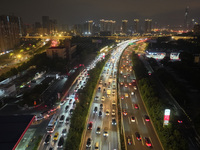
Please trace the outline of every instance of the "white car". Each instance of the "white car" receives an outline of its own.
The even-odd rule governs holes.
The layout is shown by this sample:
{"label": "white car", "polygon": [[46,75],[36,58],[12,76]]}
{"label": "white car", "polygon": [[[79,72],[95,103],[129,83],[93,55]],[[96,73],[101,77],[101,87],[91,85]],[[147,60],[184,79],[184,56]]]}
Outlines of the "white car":
{"label": "white car", "polygon": [[132,92],[131,91],[131,95],[134,95],[136,93]]}
{"label": "white car", "polygon": [[105,97],[103,96],[102,95],[101,101],[105,101]]}

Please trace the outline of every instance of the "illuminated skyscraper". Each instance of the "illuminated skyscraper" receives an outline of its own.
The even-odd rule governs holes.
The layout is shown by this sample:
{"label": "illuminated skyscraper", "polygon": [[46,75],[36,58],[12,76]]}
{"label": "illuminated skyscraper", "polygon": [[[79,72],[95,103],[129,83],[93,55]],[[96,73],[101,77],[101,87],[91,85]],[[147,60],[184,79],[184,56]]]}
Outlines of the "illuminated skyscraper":
{"label": "illuminated skyscraper", "polygon": [[127,28],[128,20],[122,20],[122,33],[128,34],[127,33]]}
{"label": "illuminated skyscraper", "polygon": [[139,19],[134,19],[133,29],[134,33],[139,33]]}
{"label": "illuminated skyscraper", "polygon": [[152,19],[145,19],[145,24],[144,33],[150,33],[152,28]]}
{"label": "illuminated skyscraper", "polygon": [[112,35],[115,31],[115,25],[116,21],[111,20],[107,20],[101,19],[100,22],[100,31],[110,31],[110,32]]}
{"label": "illuminated skyscraper", "polygon": [[185,12],[184,25],[185,29],[188,30],[189,24],[188,20],[189,10],[189,6],[187,6]]}

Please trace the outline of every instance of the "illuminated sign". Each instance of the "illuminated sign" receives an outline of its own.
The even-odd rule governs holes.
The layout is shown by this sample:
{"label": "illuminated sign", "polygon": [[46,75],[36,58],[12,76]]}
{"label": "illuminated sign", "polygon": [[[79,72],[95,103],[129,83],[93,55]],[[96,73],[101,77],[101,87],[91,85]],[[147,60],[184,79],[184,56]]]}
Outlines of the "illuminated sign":
{"label": "illuminated sign", "polygon": [[164,116],[164,121],[163,125],[168,125],[169,124],[170,114],[170,109],[165,109]]}

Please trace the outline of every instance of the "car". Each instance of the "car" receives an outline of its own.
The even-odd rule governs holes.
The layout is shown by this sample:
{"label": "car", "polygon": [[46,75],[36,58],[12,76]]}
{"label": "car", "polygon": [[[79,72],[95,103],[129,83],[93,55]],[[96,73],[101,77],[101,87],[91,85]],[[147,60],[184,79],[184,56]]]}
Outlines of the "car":
{"label": "car", "polygon": [[94,148],[94,150],[99,150],[99,142],[96,142]]}
{"label": "car", "polygon": [[64,143],[64,137],[61,136],[58,143],[57,147],[60,148],[62,148]]}
{"label": "car", "polygon": [[77,92],[78,88],[76,88],[75,87],[74,92]]}
{"label": "car", "polygon": [[132,82],[135,83],[136,81],[136,79],[132,79]]}
{"label": "car", "polygon": [[102,80],[100,80],[99,84],[102,84]]}
{"label": "car", "polygon": [[67,125],[68,123],[69,125],[70,119],[68,116],[65,121]]}
{"label": "car", "polygon": [[133,86],[134,90],[137,90],[137,87],[135,86]]}
{"label": "car", "polygon": [[113,100],[112,105],[115,106],[116,104],[115,100]]}
{"label": "car", "polygon": [[102,115],[102,112],[100,110],[99,112],[99,117],[103,116]]}
{"label": "car", "polygon": [[113,91],[112,93],[113,97],[115,95],[115,91]]}
{"label": "car", "polygon": [[119,84],[123,86],[124,83],[122,82]]}
{"label": "car", "polygon": [[63,123],[65,118],[64,114],[63,116],[62,114],[59,120],[59,123]]}
{"label": "car", "polygon": [[69,102],[70,105],[72,103],[72,99],[70,99]]}
{"label": "car", "polygon": [[86,147],[89,148],[91,147],[91,140],[92,142],[91,138],[88,138],[86,143]]}
{"label": "car", "polygon": [[109,133],[108,135],[108,128],[106,126],[104,129],[103,135],[104,137],[108,137]]}
{"label": "car", "polygon": [[124,96],[121,96],[121,100],[125,99],[124,98]]}
{"label": "car", "polygon": [[131,84],[133,83],[129,83],[129,86],[133,85]]}
{"label": "car", "polygon": [[140,141],[141,141],[141,138],[139,132],[135,132],[136,139]]}
{"label": "car", "polygon": [[138,104],[134,104],[135,109],[139,109],[139,108]]}
{"label": "car", "polygon": [[98,108],[96,106],[93,111],[93,113],[97,113]]}
{"label": "car", "polygon": [[95,96],[95,100],[99,100],[99,96]]}
{"label": "car", "polygon": [[101,132],[101,128],[98,126],[96,130],[96,134],[100,134]]}
{"label": "car", "polygon": [[65,108],[66,113],[67,112],[69,108],[69,106],[68,104]]}
{"label": "car", "polygon": [[127,89],[128,85],[127,84],[124,85]]}
{"label": "car", "polygon": [[123,115],[126,116],[127,116],[127,114],[126,110],[123,110]]}
{"label": "car", "polygon": [[102,95],[101,101],[105,101],[105,97],[103,96]]}
{"label": "car", "polygon": [[89,122],[88,125],[87,129],[90,130],[92,130],[93,123],[91,122]]}
{"label": "car", "polygon": [[152,145],[150,139],[147,137],[144,138],[146,146],[148,147],[152,147]]}
{"label": "car", "polygon": [[56,132],[54,135],[53,140],[56,141],[57,141],[59,136],[59,132]]}
{"label": "car", "polygon": [[66,136],[67,132],[67,129],[65,127],[62,131],[62,136]]}
{"label": "car", "polygon": [[44,144],[49,144],[51,137],[51,136],[52,135],[48,134],[45,139]]}
{"label": "car", "polygon": [[103,104],[100,104],[100,109],[103,109]]}
{"label": "car", "polygon": [[130,136],[127,136],[127,141],[128,145],[132,145],[132,141]]}
{"label": "car", "polygon": [[113,108],[112,112],[112,116],[115,116],[115,110]]}
{"label": "car", "polygon": [[131,122],[135,122],[135,117],[133,115],[131,118]]}
{"label": "car", "polygon": [[124,79],[125,78],[128,76],[124,75]]}
{"label": "car", "polygon": [[144,115],[145,121],[149,122],[150,120],[149,116],[145,115],[145,117]]}
{"label": "car", "polygon": [[109,116],[109,109],[106,109],[106,116]]}
{"label": "car", "polygon": [[178,123],[182,124],[184,122],[182,120],[178,120]]}
{"label": "car", "polygon": [[131,95],[134,95],[136,93],[132,92],[131,91]]}
{"label": "car", "polygon": [[101,87],[98,87],[98,90],[101,90]]}
{"label": "car", "polygon": [[74,114],[73,113],[73,110],[75,109],[70,109],[70,115]]}
{"label": "car", "polygon": [[112,120],[112,125],[116,125],[117,123],[116,124],[116,119],[114,117]]}
{"label": "car", "polygon": [[103,93],[104,92],[106,91],[104,87]]}
{"label": "car", "polygon": [[53,150],[53,147],[50,147],[49,150]]}
{"label": "car", "polygon": [[64,100],[60,102],[60,104],[61,106],[65,104],[66,101]]}

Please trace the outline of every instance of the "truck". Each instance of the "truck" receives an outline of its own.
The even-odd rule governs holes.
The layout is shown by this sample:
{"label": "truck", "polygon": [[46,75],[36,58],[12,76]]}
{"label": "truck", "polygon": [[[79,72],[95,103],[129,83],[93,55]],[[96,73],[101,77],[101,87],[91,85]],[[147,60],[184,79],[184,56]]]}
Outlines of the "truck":
{"label": "truck", "polygon": [[111,91],[112,90],[107,90],[107,97],[110,97]]}

